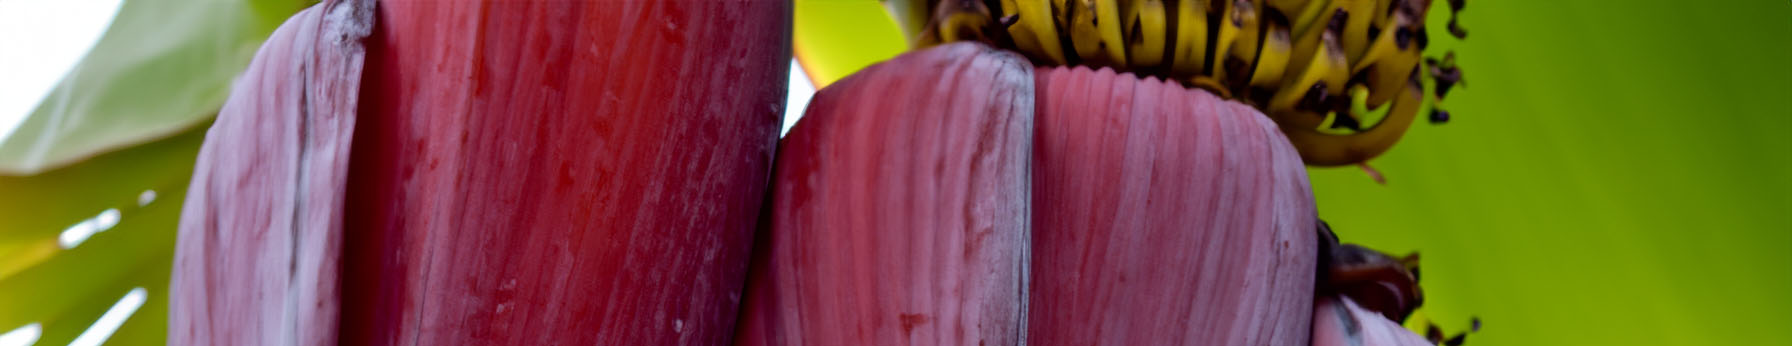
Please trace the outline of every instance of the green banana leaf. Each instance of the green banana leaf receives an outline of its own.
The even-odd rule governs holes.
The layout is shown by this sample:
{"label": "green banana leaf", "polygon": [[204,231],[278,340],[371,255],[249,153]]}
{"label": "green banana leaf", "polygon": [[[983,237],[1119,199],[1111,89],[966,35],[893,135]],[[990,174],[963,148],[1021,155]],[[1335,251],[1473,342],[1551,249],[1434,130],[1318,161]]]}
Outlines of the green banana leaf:
{"label": "green banana leaf", "polygon": [[[198,126],[176,136],[94,157],[77,164],[28,177],[0,177],[0,217],[8,231],[0,234],[0,244],[11,245],[15,250],[0,255],[0,269],[12,268],[0,276],[0,333],[36,322],[42,326],[41,345],[65,344],[87,329],[103,313],[134,287],[143,287],[150,297],[110,340],[112,344],[161,344],[165,339],[167,290],[181,205],[206,126]],[[59,238],[64,229],[109,210],[115,210],[115,226],[96,233],[73,247],[64,249]]]}
{"label": "green banana leaf", "polygon": [[908,44],[896,22],[879,2],[869,0],[796,0],[793,28],[793,47],[796,57],[817,89],[867,66],[890,58],[908,49]]}
{"label": "green banana leaf", "polygon": [[[1792,74],[1792,2],[1767,0],[1692,3],[1666,0],[1610,1],[1471,1],[1460,19],[1471,35],[1461,43],[1444,33],[1450,13],[1438,0],[1430,17],[1432,56],[1454,49],[1467,79],[1444,103],[1455,119],[1443,125],[1416,124],[1401,143],[1371,164],[1387,177],[1386,185],[1377,184],[1357,167],[1309,169],[1321,214],[1344,239],[1395,253],[1422,252],[1426,305],[1408,325],[1418,330],[1431,321],[1451,332],[1468,329],[1471,317],[1480,317],[1485,328],[1469,337],[1469,345],[1727,345],[1778,341],[1792,304],[1792,214]],[[885,59],[897,45],[869,47],[884,38],[852,40],[868,32],[895,31],[865,28],[871,20],[840,22],[809,18],[871,18],[875,9],[828,0],[798,0],[798,57],[818,86],[851,72],[837,69]]]}
{"label": "green banana leaf", "polygon": [[[156,345],[165,342],[168,287],[176,224],[199,145],[233,78],[244,68],[264,38],[287,17],[309,3],[304,0],[125,0],[105,34],[9,137],[0,138],[0,334],[35,323],[40,327],[39,345],[64,345],[77,338],[134,288],[143,287],[146,298],[105,342],[114,345]],[[76,244],[65,244],[62,233],[80,223],[111,225]]]}
{"label": "green banana leaf", "polygon": [[60,167],[91,156],[172,135],[210,118],[228,94],[229,83],[247,64],[264,38],[290,15],[305,6],[306,0],[126,0],[99,42],[50,93],[11,135],[0,139],[0,174],[22,176]]}

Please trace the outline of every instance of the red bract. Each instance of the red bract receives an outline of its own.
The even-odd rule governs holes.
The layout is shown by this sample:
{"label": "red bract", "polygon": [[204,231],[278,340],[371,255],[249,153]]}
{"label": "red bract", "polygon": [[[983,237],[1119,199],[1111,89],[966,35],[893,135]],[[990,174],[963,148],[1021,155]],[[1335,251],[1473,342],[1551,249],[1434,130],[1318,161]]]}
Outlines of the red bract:
{"label": "red bract", "polygon": [[391,1],[382,3],[379,29],[370,48],[361,124],[357,129],[348,208],[343,338],[349,344],[620,344],[721,343],[732,333],[754,227],[767,182],[784,100],[790,54],[788,1]]}
{"label": "red bract", "polygon": [[[787,1],[443,1],[383,1],[374,15],[372,1],[322,4],[280,29],[235,91],[203,149],[181,234],[170,342],[176,344],[321,344],[339,341],[346,344],[720,344],[732,334],[754,226],[765,192],[787,81],[791,8]],[[378,23],[366,41],[365,76],[326,47],[357,47],[365,33],[315,29],[345,8],[364,10],[360,24]],[[335,287],[341,287],[341,321],[337,321]]]}
{"label": "red bract", "polygon": [[1028,250],[1029,158],[1032,142],[1034,92],[1030,65],[1021,56],[963,42],[911,53],[863,70],[818,92],[802,122],[788,136],[779,151],[769,228],[763,229],[736,345],[1016,345],[1023,341]]}
{"label": "red bract", "polygon": [[254,345],[329,344],[337,342],[339,269],[341,262],[343,201],[349,151],[363,63],[362,41],[372,28],[373,3],[362,1],[334,1],[303,11],[277,29],[236,84],[230,97],[206,137],[182,212],[171,290],[168,343],[176,345]]}
{"label": "red bract", "polygon": [[[1027,344],[1062,345],[1306,345],[1310,334],[1318,232],[1301,158],[1272,122],[1251,108],[1172,83],[1082,68],[1036,70],[1033,107],[1006,105],[1013,90],[1027,90],[1030,83],[1002,78],[1025,73],[976,68],[988,49],[979,45],[957,44],[910,53],[852,76],[822,91],[781,150],[769,233],[761,240],[738,344],[1018,344],[1009,331],[1022,330]],[[1029,244],[965,242],[964,229],[991,222],[968,213],[960,185],[998,191],[1026,183],[1032,194],[1026,201],[1009,201],[1003,194],[982,196],[1030,213],[1030,222],[994,223],[992,240],[1032,238]],[[990,128],[985,118],[998,115],[1023,119],[1035,113],[1029,174],[995,181],[980,177],[1027,164],[953,166],[969,153],[998,153],[1015,145],[990,146],[990,138],[1010,138],[1011,127]],[[964,310],[978,305],[1025,312],[1027,319],[1021,327],[984,309]],[[1030,275],[1027,293],[989,289],[1007,287],[1015,275]],[[1019,260],[1030,270],[1002,269]],[[1017,298],[1027,303],[990,305]],[[987,257],[993,251],[1015,257]]]}
{"label": "red bract", "polygon": [[1316,215],[1301,158],[1270,120],[1248,106],[1156,79],[1078,67],[1038,70],[1038,109],[1034,168],[1032,284],[1028,343],[1038,345],[1306,345],[1316,266]]}

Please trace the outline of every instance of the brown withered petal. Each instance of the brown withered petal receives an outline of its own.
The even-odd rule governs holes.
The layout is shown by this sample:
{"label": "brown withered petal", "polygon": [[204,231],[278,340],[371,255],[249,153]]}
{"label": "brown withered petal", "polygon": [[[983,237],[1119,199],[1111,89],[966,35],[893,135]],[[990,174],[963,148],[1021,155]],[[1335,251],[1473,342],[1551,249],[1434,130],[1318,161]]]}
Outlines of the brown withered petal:
{"label": "brown withered petal", "polygon": [[1326,282],[1322,282],[1322,293],[1335,293],[1349,297],[1365,308],[1384,314],[1390,320],[1401,322],[1423,303],[1423,295],[1416,277],[1417,258],[1412,256],[1412,262],[1405,262],[1375,250],[1353,244],[1343,244],[1330,250],[1331,256],[1327,262],[1329,271]]}
{"label": "brown withered petal", "polygon": [[1467,333],[1458,333],[1458,334],[1444,341],[1441,345],[1446,346],[1459,346],[1464,344]]}

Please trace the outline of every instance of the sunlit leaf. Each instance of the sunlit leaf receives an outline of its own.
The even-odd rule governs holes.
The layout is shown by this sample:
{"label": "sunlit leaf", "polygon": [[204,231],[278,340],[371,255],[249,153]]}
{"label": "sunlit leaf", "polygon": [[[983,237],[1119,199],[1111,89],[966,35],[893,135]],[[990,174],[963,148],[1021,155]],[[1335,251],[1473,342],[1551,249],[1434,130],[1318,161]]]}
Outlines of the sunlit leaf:
{"label": "sunlit leaf", "polygon": [[[145,287],[150,297],[113,340],[116,345],[126,334],[153,340],[132,340],[131,344],[161,344],[166,327],[166,294],[173,251],[174,232],[197,150],[203,139],[205,126],[197,126],[179,135],[92,158],[81,163],[29,177],[0,177],[0,234],[0,250],[14,244],[50,244],[50,254],[9,275],[0,276],[0,330],[9,330],[34,322],[43,324],[42,344],[64,344],[76,337],[132,287]],[[109,208],[118,210],[117,226],[96,233],[73,248],[62,249],[57,239],[64,229]],[[155,200],[140,205],[144,191],[157,191]],[[0,264],[18,257],[16,253],[0,253]]]}
{"label": "sunlit leaf", "polygon": [[907,49],[907,44],[900,29],[881,3],[870,0],[795,0],[794,44],[795,56],[818,89],[828,84],[873,63],[886,60]]}
{"label": "sunlit leaf", "polygon": [[211,117],[227,95],[229,82],[245,66],[263,39],[285,18],[302,7],[302,0],[126,0],[103,38],[9,137],[0,140],[0,175],[28,175],[64,165],[107,151],[119,149],[177,133]]}

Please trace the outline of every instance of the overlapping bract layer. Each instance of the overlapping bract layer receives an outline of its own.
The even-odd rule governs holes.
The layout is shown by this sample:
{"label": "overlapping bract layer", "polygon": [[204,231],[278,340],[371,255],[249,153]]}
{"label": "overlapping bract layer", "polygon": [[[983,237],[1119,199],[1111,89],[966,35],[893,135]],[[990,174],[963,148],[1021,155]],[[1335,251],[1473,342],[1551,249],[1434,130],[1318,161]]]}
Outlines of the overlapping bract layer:
{"label": "overlapping bract layer", "polygon": [[1017,55],[975,44],[961,43],[911,53],[869,68],[822,89],[780,148],[768,227],[762,230],[736,345],[1016,345],[1023,341],[1029,253],[1030,158],[1033,142],[1034,91],[1031,65]]}
{"label": "overlapping bract layer", "polygon": [[1317,244],[1315,212],[1302,163],[1272,122],[1248,106],[1161,80],[1080,67],[1041,69],[1038,73],[1040,96],[1034,168],[1034,247],[1029,344],[1048,345],[1304,345],[1314,287]]}
{"label": "overlapping bract layer", "polygon": [[368,344],[724,344],[733,333],[755,221],[761,210],[786,90],[791,9],[788,1],[387,1],[343,0],[309,9],[278,30],[243,77],[204,144],[182,221],[171,305],[170,344],[269,345]]}
{"label": "overlapping bract layer", "polygon": [[275,31],[234,87],[203,145],[182,211],[170,291],[168,344],[182,345],[311,345],[336,343],[339,309],[343,206],[348,165],[365,56],[363,41],[372,31],[374,10],[372,1],[347,0],[321,4],[297,14]]}
{"label": "overlapping bract layer", "polygon": [[761,236],[737,344],[926,344],[1051,345],[1116,344],[1235,344],[1304,345],[1308,339],[1317,264],[1316,220],[1301,161],[1273,124],[1252,108],[1170,82],[1078,67],[1026,70],[1023,63],[973,44],[957,43],[915,52],[878,65],[824,89],[782,147],[769,224]]}

